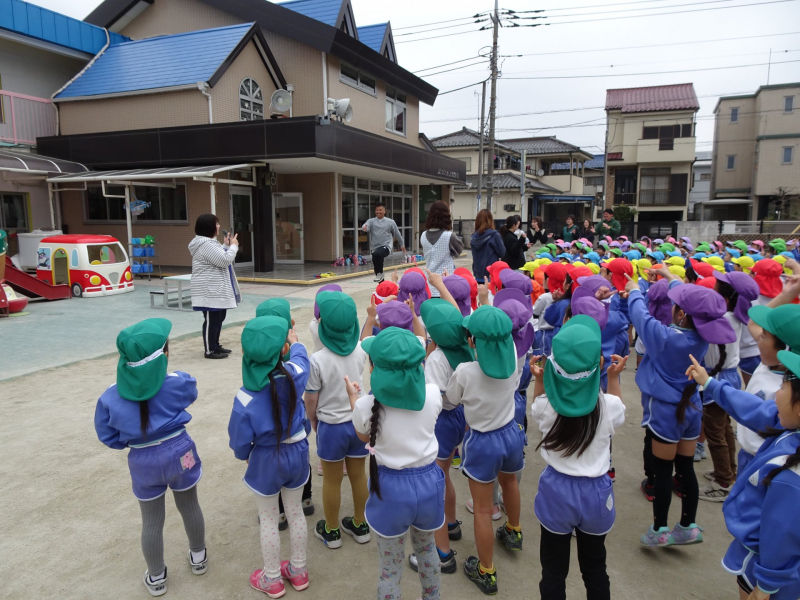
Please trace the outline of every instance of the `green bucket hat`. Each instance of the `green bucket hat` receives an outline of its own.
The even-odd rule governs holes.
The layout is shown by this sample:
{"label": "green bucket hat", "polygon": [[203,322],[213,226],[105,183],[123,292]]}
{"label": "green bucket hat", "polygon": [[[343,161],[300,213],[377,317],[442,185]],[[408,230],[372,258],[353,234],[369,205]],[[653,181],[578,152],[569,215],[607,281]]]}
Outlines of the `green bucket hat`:
{"label": "green bucket hat", "polygon": [[558,252],[558,248],[554,243],[550,243],[544,246],[544,247],[548,248],[554,256],[559,253]]}
{"label": "green bucket hat", "polygon": [[747,254],[748,250],[748,246],[747,243],[742,240],[738,240],[732,243],[732,245],[743,253],[743,254]]}
{"label": "green bucket hat", "polygon": [[255,318],[248,322],[242,332],[241,341],[243,351],[242,368],[243,382],[245,389],[256,392],[261,391],[269,384],[269,375],[277,366],[281,351],[285,345],[289,327],[284,318],[276,316],[264,316]]}
{"label": "green bucket hat", "polygon": [[317,293],[316,300],[320,313],[319,337],[324,346],[336,354],[342,356],[349,356],[357,346],[359,338],[359,326],[357,308],[352,298],[342,292],[330,291]]}
{"label": "green bucket hat", "polygon": [[778,238],[773,240],[769,242],[769,246],[777,253],[787,252],[786,244],[784,240]]}
{"label": "green bucket hat", "polygon": [[373,395],[383,405],[395,408],[416,411],[421,411],[425,403],[425,380],[422,362],[425,357],[425,350],[414,333],[395,327],[388,327],[375,336],[369,337],[362,342],[362,347],[370,357],[374,366],[370,380]]}
{"label": "green bucket hat", "polygon": [[611,253],[618,257],[622,257],[622,253],[621,249],[614,247],[616,248],[610,248],[609,251]]}
{"label": "green bucket hat", "polygon": [[544,386],[550,403],[557,414],[567,417],[581,417],[589,414],[594,410],[598,400],[600,389],[600,379],[601,333],[598,323],[592,318],[586,315],[577,315],[566,323],[552,340],[552,354],[545,366]]}
{"label": "green bucket hat", "polygon": [[707,253],[711,253],[713,252],[709,244],[702,242],[696,248],[695,246],[695,251],[700,252]]}
{"label": "green bucket hat", "polygon": [[782,350],[777,353],[778,360],[790,371],[796,376],[800,378],[800,355],[786,350]]}
{"label": "green bucket hat", "polygon": [[450,303],[441,299],[434,298],[423,303],[420,308],[422,320],[430,325],[426,328],[432,339],[443,352],[450,365],[455,370],[462,362],[470,362],[475,360],[474,351],[469,345],[463,325],[463,316],[460,311]]}
{"label": "green bucket hat", "polygon": [[672,244],[668,242],[665,243],[661,244],[658,249],[663,252],[674,252],[676,247]]}
{"label": "green bucket hat", "polygon": [[516,372],[516,352],[512,336],[513,325],[511,319],[500,309],[490,306],[481,306],[469,316],[463,318],[463,327],[467,328],[474,338],[477,350],[477,359],[483,373],[492,379],[506,379]]}
{"label": "green bucket hat", "polygon": [[287,321],[290,329],[292,328],[292,320],[289,302],[283,298],[272,298],[259,304],[256,310],[256,317],[271,316],[275,316],[283,318]]}
{"label": "green bucket hat", "polygon": [[148,400],[156,395],[163,385],[167,370],[168,358],[162,351],[168,339],[172,324],[168,319],[150,318],[124,329],[118,334],[116,343],[120,356],[117,368],[117,387],[119,395],[126,400],[139,402]]}
{"label": "green bucket hat", "polygon": [[637,249],[641,252],[643,257],[645,255],[648,249],[647,248],[644,244],[640,243],[634,243],[632,246]]}
{"label": "green bucket hat", "polygon": [[792,352],[800,353],[800,305],[792,304],[787,304],[772,308],[759,305],[751,307],[748,312],[748,316],[758,325],[781,340]]}

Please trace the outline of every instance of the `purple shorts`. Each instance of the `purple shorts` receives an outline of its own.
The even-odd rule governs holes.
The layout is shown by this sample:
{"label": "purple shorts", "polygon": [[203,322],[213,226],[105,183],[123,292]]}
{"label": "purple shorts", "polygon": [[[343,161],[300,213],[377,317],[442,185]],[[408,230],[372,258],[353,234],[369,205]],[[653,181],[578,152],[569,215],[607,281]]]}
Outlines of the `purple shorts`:
{"label": "purple shorts", "polygon": [[613,486],[610,478],[607,474],[599,477],[581,477],[565,475],[548,466],[539,477],[538,490],[534,503],[535,514],[544,528],[553,533],[566,535],[571,534],[575,528],[590,535],[606,535],[615,523],[615,508]]}
{"label": "purple shorts", "polygon": [[309,446],[307,438],[292,444],[281,443],[276,451],[275,446],[255,446],[250,454],[248,466],[244,478],[245,484],[253,491],[262,496],[273,496],[279,493],[282,488],[293,490],[303,487],[308,480],[310,474],[309,463]]}
{"label": "purple shorts", "polygon": [[328,424],[319,420],[317,431],[317,454],[320,459],[329,462],[337,462],[343,460],[347,457],[354,458],[362,458],[367,456],[368,452],[365,447],[365,443],[358,438],[352,421],[338,424]]}
{"label": "purple shorts", "polygon": [[698,393],[693,396],[691,404],[686,410],[683,423],[679,423],[676,414],[677,405],[663,401],[643,393],[642,397],[643,415],[641,426],[649,429],[657,436],[667,442],[676,444],[683,440],[693,440],[699,437],[701,430],[703,410]]}
{"label": "purple shorts", "polygon": [[[734,575],[740,576],[744,582],[752,589],[756,587],[757,581],[754,575],[754,569],[755,565],[758,560],[758,554],[750,550],[743,545],[735,538],[731,543],[722,561],[723,568]],[[769,596],[770,600],[795,600],[800,597],[800,583],[795,583],[780,588],[778,592]]]}
{"label": "purple shorts", "polygon": [[456,449],[464,440],[466,427],[463,404],[452,410],[442,410],[437,420],[435,427],[435,435],[437,439],[439,447],[437,458],[439,460],[444,460],[449,459]]}
{"label": "purple shorts", "polygon": [[506,425],[498,429],[487,432],[481,432],[471,429],[467,432],[462,448],[462,472],[468,477],[480,483],[487,483],[494,482],[500,472],[510,474],[522,471],[524,467],[524,456],[525,436],[520,425],[512,420]]}
{"label": "purple shorts", "polygon": [[185,491],[195,486],[202,476],[202,465],[195,444],[185,431],[175,437],[158,444],[141,448],[131,448],[127,458],[132,481],[133,492],[136,498],[142,501],[154,500],[165,494],[168,487],[176,492]]}

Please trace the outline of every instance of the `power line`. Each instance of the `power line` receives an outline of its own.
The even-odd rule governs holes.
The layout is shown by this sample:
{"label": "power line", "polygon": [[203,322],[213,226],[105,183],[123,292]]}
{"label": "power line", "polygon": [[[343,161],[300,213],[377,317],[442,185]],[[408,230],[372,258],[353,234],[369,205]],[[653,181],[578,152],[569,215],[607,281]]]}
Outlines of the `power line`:
{"label": "power line", "polygon": [[456,67],[442,71],[431,73],[425,74],[424,77],[430,77],[441,74],[446,73],[481,64],[485,64],[490,61],[487,59],[486,59],[473,63]]}
{"label": "power line", "polygon": [[438,96],[440,96],[448,94],[465,89],[476,86],[477,85],[481,85],[484,81],[485,80],[481,80],[481,81],[471,84],[466,85],[462,87],[450,90],[443,92],[439,92]]}
{"label": "power line", "polygon": [[[460,32],[429,37],[410,40],[400,40],[394,43],[399,44],[406,43],[415,42],[454,36],[483,31],[483,29],[475,29],[475,30]],[[780,0],[783,1],[795,1],[793,0]]]}
{"label": "power line", "polygon": [[474,60],[477,58],[482,57],[482,55],[472,57],[435,66],[417,70],[411,73],[419,73],[423,71],[431,70],[467,61]]}
{"label": "power line", "polygon": [[[429,29],[399,34],[394,37],[400,37],[419,34],[448,29],[467,26],[474,24],[486,22],[488,20],[485,18],[483,19],[478,19],[470,23],[464,23]],[[731,0],[723,0],[725,1],[733,1]],[[721,2],[722,0],[716,0]]]}
{"label": "power line", "polygon": [[586,8],[595,8],[619,6],[634,4],[642,4],[650,2],[656,2],[671,1],[669,0],[639,0],[632,2],[615,3],[609,4],[593,5],[589,5],[577,7],[562,7],[549,9],[526,11],[517,11],[509,10],[510,13],[518,14],[529,13],[546,12],[570,10],[574,10]]}
{"label": "power line", "polygon": [[470,17],[457,18],[436,22],[394,28],[394,31],[398,31],[403,30],[414,28],[424,27],[441,24],[449,23],[461,20],[466,20],[478,18],[486,14],[485,12],[483,13],[478,13]]}
{"label": "power line", "polygon": [[[733,2],[734,0],[707,0],[700,2],[696,2],[685,4],[680,4],[665,6],[635,8],[625,9],[614,11],[606,11],[568,14],[561,16],[549,16],[545,15],[545,18],[567,18],[579,16],[588,16],[600,14],[613,14],[629,12],[646,11],[675,8],[679,7],[692,6]],[[542,18],[540,17],[521,17],[524,18]],[[543,11],[547,14],[550,10]],[[590,9],[595,7],[586,7]],[[733,6],[729,8],[736,8]],[[649,15],[641,15],[645,16]]]}

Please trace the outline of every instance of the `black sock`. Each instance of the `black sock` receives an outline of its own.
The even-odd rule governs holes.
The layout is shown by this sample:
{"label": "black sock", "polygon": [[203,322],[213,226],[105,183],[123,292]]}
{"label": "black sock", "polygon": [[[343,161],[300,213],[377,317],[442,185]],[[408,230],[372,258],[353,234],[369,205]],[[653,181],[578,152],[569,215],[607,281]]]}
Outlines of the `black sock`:
{"label": "black sock", "polygon": [[652,460],[654,475],[654,500],[653,504],[654,516],[654,530],[668,526],[668,514],[671,501],[673,462],[653,456]]}
{"label": "black sock", "polygon": [[653,487],[655,478],[653,467],[652,438],[649,429],[645,429],[645,434],[643,454],[644,471],[647,478],[647,485]]}
{"label": "black sock", "polygon": [[681,481],[682,493],[682,510],[681,514],[680,525],[684,527],[688,527],[695,522],[699,498],[699,488],[694,468],[694,461],[692,456],[687,456],[677,455],[674,462],[676,471]]}

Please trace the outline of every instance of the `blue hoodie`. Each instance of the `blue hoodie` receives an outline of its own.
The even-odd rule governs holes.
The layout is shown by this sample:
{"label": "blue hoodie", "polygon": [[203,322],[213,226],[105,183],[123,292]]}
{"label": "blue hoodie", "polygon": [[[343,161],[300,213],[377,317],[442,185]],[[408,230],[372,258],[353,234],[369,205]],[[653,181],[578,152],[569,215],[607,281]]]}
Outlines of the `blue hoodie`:
{"label": "blue hoodie", "polygon": [[476,279],[480,283],[485,282],[488,276],[486,267],[502,259],[506,253],[506,249],[503,240],[498,231],[492,229],[488,229],[483,232],[474,232],[471,237],[471,250],[473,258],[473,273]]}

